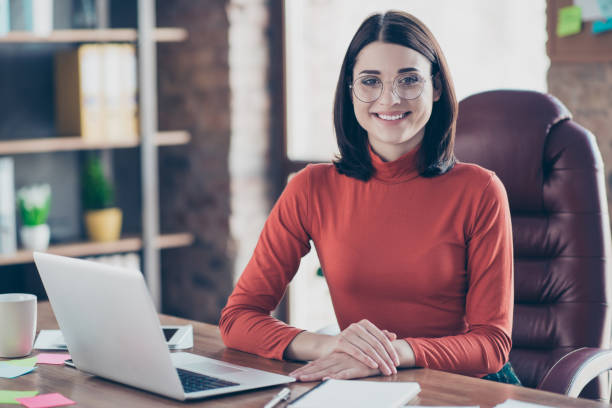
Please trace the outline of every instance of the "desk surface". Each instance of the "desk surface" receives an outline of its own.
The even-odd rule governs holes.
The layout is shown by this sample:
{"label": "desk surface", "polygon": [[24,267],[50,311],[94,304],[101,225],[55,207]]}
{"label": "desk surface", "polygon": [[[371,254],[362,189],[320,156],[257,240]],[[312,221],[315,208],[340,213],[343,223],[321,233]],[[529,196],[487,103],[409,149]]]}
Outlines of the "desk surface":
{"label": "desk surface", "polygon": [[[0,389],[27,390],[37,390],[41,393],[58,392],[77,402],[77,406],[96,407],[183,407],[262,407],[282,388],[281,386],[260,390],[211,398],[185,404],[143,391],[125,386],[83,373],[70,367],[62,366],[39,365],[35,372],[10,380],[0,380]],[[541,391],[462,376],[429,369],[403,369],[391,377],[375,377],[368,379],[374,381],[415,381],[420,383],[422,390],[418,396],[409,403],[416,405],[480,405],[480,407],[492,407],[510,398],[525,401],[559,407],[610,407],[610,405],[582,399],[576,399]],[[194,348],[187,351],[234,363],[279,373],[287,374],[299,366],[295,363],[270,360],[246,353],[228,349],[222,343],[218,328],[212,325],[161,315],[162,324],[194,324]],[[38,329],[58,329],[57,323],[48,302],[40,302],[38,308]],[[294,383],[289,386],[292,390],[292,399],[311,388],[317,383]]]}

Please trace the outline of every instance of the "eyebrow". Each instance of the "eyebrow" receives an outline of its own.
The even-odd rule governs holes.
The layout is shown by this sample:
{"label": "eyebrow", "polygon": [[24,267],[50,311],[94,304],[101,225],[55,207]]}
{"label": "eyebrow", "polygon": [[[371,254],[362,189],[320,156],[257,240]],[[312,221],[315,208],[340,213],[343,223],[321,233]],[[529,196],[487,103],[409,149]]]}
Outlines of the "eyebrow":
{"label": "eyebrow", "polygon": [[[365,74],[380,75],[381,73],[380,71],[376,70],[363,70],[357,75]],[[419,71],[419,69],[412,67],[408,67],[410,68],[402,68],[397,71],[397,73],[402,74],[400,73]]]}

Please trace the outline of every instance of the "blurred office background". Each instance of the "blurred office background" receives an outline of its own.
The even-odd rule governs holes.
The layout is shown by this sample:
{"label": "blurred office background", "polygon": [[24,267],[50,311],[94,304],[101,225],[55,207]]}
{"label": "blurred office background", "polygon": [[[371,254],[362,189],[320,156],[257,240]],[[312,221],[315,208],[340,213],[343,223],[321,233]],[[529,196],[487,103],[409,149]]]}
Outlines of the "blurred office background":
{"label": "blurred office background", "polygon": [[[116,254],[130,254],[127,262],[144,270],[162,312],[214,323],[251,254],[268,213],[290,175],[310,162],[330,161],[336,151],[331,115],[334,89],[345,49],[358,26],[372,12],[396,9],[411,12],[427,24],[438,39],[448,59],[459,100],[473,93],[499,88],[535,90],[555,94],[574,114],[574,119],[595,133],[608,171],[612,160],[612,131],[608,125],[612,112],[612,53],[573,54],[550,46],[558,9],[572,1],[554,0],[376,0],[233,0],[113,1],[31,0],[33,7],[48,1],[53,5],[53,28],[50,32],[29,34],[35,28],[3,31],[0,19],[0,158],[11,158],[14,170],[14,190],[37,183],[49,183],[52,193],[49,221],[51,251],[79,257],[106,256],[106,261],[123,262]],[[57,100],[57,54],[74,51],[86,44],[131,44],[137,63],[139,137],[135,139],[109,138],[87,145],[82,135],[59,132],[57,107]],[[124,214],[120,241],[93,244],[85,231],[83,198],[84,170],[92,153],[99,157],[105,173],[116,187],[116,205]],[[314,251],[304,259],[278,316],[306,329],[318,329],[335,320],[324,279],[317,274],[318,264]],[[23,291],[45,296],[28,251],[17,237],[17,252],[0,253],[0,292]],[[150,40],[139,42],[138,37],[146,34],[147,24],[169,30],[154,32]],[[603,33],[598,39],[611,46],[610,33]],[[105,29],[102,34],[82,36],[84,31]],[[18,214],[14,233],[16,237],[22,223]],[[0,5],[11,3],[29,0],[0,0]]]}

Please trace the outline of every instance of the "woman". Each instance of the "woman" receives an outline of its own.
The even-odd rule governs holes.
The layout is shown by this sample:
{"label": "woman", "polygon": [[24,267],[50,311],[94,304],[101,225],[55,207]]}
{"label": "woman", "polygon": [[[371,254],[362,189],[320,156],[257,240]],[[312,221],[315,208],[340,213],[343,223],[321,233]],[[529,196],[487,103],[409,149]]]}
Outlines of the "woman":
{"label": "woman", "polygon": [[[313,360],[290,375],[307,382],[328,378],[356,378],[380,374],[393,375],[399,367],[426,367],[480,377],[499,371],[506,362],[510,351],[513,302],[513,261],[510,217],[505,189],[495,174],[472,164],[456,163],[453,152],[457,105],[449,70],[439,45],[429,30],[417,18],[402,12],[389,12],[366,18],[351,41],[342,66],[335,97],[334,120],[340,155],[334,164],[310,165],[291,180],[272,210],[253,255],[223,311],[219,325],[226,346],[276,359]],[[268,315],[278,305],[302,258],[308,251],[313,240],[327,281],[341,333],[335,336],[312,333],[289,326]]]}

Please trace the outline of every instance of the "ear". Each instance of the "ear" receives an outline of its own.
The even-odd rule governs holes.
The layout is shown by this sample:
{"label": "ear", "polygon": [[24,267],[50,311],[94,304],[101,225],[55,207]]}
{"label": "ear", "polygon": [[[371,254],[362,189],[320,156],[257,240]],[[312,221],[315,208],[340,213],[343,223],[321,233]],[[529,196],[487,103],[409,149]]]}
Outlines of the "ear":
{"label": "ear", "polygon": [[440,75],[441,74],[437,73],[433,76],[432,80],[433,90],[433,101],[436,102],[440,99],[443,90],[442,83],[440,79]]}

